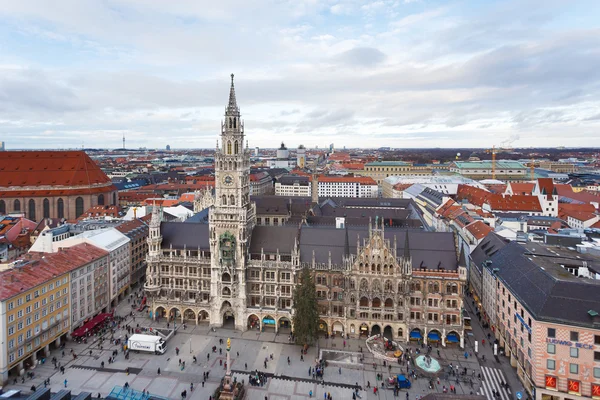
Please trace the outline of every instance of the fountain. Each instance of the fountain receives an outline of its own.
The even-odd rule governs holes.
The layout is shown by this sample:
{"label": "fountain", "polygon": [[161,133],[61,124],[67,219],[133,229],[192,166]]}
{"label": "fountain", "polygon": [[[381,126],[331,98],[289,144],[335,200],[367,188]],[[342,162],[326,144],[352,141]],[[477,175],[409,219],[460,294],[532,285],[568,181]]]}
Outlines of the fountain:
{"label": "fountain", "polygon": [[430,356],[420,355],[415,360],[416,366],[428,373],[436,373],[442,368],[438,361]]}
{"label": "fountain", "polygon": [[397,361],[399,357],[401,357],[404,352],[404,350],[398,343],[391,340],[380,335],[375,335],[370,337],[366,341],[366,345],[368,350],[372,353],[375,358],[388,361],[389,362],[393,362]]}

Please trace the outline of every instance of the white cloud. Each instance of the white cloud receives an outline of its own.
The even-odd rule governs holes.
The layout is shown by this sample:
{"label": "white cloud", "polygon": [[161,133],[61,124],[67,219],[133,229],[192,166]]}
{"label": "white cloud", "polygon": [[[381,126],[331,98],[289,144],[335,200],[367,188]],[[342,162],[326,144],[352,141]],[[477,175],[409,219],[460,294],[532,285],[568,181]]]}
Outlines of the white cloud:
{"label": "white cloud", "polygon": [[547,145],[573,144],[589,144],[589,137],[598,137],[600,98],[600,51],[598,23],[581,24],[581,14],[576,25],[547,23],[565,18],[563,5],[554,2],[541,12],[530,0],[525,6],[516,1],[492,8],[483,7],[477,18],[467,14],[469,2],[440,8],[421,2],[370,1],[264,0],[256,2],[229,0],[216,4],[207,0],[169,3],[158,0],[127,0],[123,2],[61,1],[51,3],[33,0],[26,2],[8,2],[0,7],[0,28],[27,43],[30,49],[8,41],[0,50],[0,135],[8,136],[9,147],[80,147],[82,136],[88,146],[119,146],[124,132],[133,146],[213,147],[227,97],[230,72],[235,72],[238,97],[251,145],[274,146],[273,135],[284,135],[288,144],[323,145],[333,141],[350,146],[410,145],[415,146],[489,146],[500,138],[517,138],[515,145],[536,145],[542,136]]}

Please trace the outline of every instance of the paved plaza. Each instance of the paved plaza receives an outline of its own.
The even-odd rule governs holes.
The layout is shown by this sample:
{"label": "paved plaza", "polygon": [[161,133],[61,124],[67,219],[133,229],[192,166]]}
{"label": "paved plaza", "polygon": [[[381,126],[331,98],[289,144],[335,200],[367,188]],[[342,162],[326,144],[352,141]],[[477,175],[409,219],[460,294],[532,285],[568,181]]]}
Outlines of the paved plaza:
{"label": "paved plaza", "polygon": [[[113,387],[128,384],[134,389],[147,391],[154,395],[174,399],[181,399],[181,392],[187,390],[187,398],[208,400],[218,386],[225,373],[226,346],[219,343],[220,339],[232,338],[231,367],[237,380],[247,383],[249,372],[257,370],[266,373],[269,378],[267,384],[261,387],[246,386],[248,400],[273,400],[306,399],[311,391],[314,398],[320,400],[329,392],[333,399],[352,399],[353,388],[357,383],[362,389],[359,393],[362,399],[394,399],[393,390],[381,389],[381,384],[376,379],[376,374],[381,373],[387,378],[390,374],[382,362],[365,353],[363,363],[340,368],[329,365],[326,369],[323,381],[314,380],[309,373],[309,366],[313,366],[319,349],[332,349],[359,352],[361,347],[366,349],[365,340],[347,339],[345,349],[341,338],[320,339],[318,345],[310,347],[302,362],[300,358],[300,346],[288,344],[288,333],[248,331],[244,333],[219,327],[214,331],[206,325],[183,326],[177,323],[177,334],[168,340],[166,354],[158,355],[131,352],[127,361],[121,351],[114,362],[109,365],[108,360],[114,350],[119,350],[119,346],[111,345],[106,340],[101,351],[96,343],[78,344],[67,341],[64,357],[58,349],[51,354],[66,368],[63,375],[48,360],[34,369],[35,378],[8,385],[7,389],[17,388],[29,393],[32,384],[43,388],[43,381],[49,377],[52,392],[64,389],[64,380],[74,395],[83,391],[104,397],[110,393]],[[411,390],[401,390],[397,399],[415,399],[430,392],[441,392],[444,386],[455,385],[458,394],[480,393],[491,399],[493,389],[498,390],[500,382],[509,382],[513,388],[518,385],[515,374],[506,361],[499,363],[494,360],[490,349],[483,349],[487,357],[485,363],[472,355],[474,336],[467,336],[466,351],[471,356],[464,358],[465,349],[455,348],[440,349],[439,362],[447,369],[449,364],[468,369],[467,377],[457,383],[455,377],[442,373],[439,380],[434,380],[434,390],[429,388],[430,382],[428,378],[411,379]],[[136,316],[135,323],[130,315],[125,322],[131,326],[159,327],[166,328],[166,322],[153,322],[145,314]],[[117,308],[116,315],[126,315],[132,308],[124,301]],[[393,363],[391,374],[406,373],[406,366]],[[516,390],[501,391],[502,400],[513,399]],[[377,394],[367,388],[367,384],[380,386]],[[203,388],[202,378],[205,371],[209,371],[209,377]],[[122,329],[114,335],[124,339],[126,332]],[[181,370],[179,359],[185,362],[185,368]],[[437,350],[434,346],[432,354],[437,359]],[[401,344],[414,350],[418,346]],[[70,354],[71,348],[77,355],[76,359]],[[216,353],[211,352],[213,345],[217,347]],[[193,356],[197,356],[197,363],[193,363]],[[484,333],[475,329],[475,335]],[[130,368],[130,375],[126,374],[125,369]],[[473,386],[467,381],[472,377]],[[178,356],[175,351],[177,347],[180,351]],[[267,358],[267,369],[263,366]],[[190,391],[191,382],[195,390]],[[477,378],[483,374],[483,381]]]}

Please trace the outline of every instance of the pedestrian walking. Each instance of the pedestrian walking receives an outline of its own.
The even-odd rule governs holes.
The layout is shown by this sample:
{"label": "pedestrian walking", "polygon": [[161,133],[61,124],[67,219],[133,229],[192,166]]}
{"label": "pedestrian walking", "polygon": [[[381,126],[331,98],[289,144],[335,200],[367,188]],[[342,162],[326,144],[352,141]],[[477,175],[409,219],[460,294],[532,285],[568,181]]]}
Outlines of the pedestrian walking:
{"label": "pedestrian walking", "polygon": [[67,385],[68,382],[66,378],[64,381],[64,386],[66,389]]}
{"label": "pedestrian walking", "polygon": [[160,375],[161,375],[161,371],[159,367],[157,370],[157,374]]}

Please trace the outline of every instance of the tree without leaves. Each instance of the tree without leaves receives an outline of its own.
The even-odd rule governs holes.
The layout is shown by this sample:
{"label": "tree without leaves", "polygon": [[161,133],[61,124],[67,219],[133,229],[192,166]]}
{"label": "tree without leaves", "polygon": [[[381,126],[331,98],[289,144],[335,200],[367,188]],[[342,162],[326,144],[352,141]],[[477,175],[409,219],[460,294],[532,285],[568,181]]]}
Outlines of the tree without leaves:
{"label": "tree without leaves", "polygon": [[319,319],[317,304],[316,291],[314,280],[310,271],[308,268],[303,268],[301,275],[301,283],[294,288],[294,333],[298,344],[312,344],[317,336],[318,323]]}

